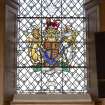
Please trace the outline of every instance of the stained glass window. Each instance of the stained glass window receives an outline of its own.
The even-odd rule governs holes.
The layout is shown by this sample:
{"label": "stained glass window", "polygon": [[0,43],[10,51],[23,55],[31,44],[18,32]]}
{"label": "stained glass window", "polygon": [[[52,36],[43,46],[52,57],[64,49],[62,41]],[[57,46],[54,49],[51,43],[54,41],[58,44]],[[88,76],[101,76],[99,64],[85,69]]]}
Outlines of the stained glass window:
{"label": "stained glass window", "polygon": [[17,46],[17,93],[22,94],[32,94],[45,93],[49,94],[68,93],[66,94],[72,93],[85,92],[87,91],[86,86],[87,88],[87,76],[86,55],[86,44],[85,15],[83,6],[84,0],[19,0],[20,8],[19,6],[18,15],[18,25]]}

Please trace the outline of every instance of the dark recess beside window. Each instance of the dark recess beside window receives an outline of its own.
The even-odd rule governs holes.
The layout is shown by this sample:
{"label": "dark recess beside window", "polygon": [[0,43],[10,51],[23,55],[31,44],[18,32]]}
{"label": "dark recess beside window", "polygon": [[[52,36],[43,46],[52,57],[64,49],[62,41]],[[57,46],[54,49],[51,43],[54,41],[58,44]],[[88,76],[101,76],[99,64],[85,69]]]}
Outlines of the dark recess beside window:
{"label": "dark recess beside window", "polygon": [[97,32],[96,34],[95,32],[95,37],[96,51],[96,57],[97,71],[98,85],[98,95],[100,98],[104,98],[105,96],[105,32]]}

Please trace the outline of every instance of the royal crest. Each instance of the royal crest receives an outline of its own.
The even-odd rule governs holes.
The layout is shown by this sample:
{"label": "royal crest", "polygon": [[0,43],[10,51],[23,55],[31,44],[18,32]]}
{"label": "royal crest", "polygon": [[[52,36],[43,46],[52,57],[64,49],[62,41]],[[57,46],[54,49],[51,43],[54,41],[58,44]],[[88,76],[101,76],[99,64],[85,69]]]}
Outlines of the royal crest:
{"label": "royal crest", "polygon": [[[60,23],[62,21],[58,20],[51,20],[51,18],[46,18],[46,22],[45,26],[44,35],[40,35],[43,34],[41,31],[40,27],[34,27],[32,31],[31,36],[28,36],[27,41],[29,44],[28,50],[28,54],[31,59],[32,64],[36,67],[40,65],[42,67],[58,67],[65,66],[69,67],[70,65],[70,58],[66,57],[69,55],[65,55],[66,54],[66,50],[74,48],[76,45],[76,39],[78,34],[79,33],[70,26],[65,25],[63,29],[64,30],[61,30],[59,29]],[[64,58],[64,54],[65,56]]]}

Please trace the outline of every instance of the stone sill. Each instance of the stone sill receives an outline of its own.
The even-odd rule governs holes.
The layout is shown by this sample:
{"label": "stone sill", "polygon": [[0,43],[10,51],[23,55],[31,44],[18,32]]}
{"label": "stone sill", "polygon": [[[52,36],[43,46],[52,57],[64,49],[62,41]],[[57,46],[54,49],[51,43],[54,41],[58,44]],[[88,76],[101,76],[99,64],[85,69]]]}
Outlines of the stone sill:
{"label": "stone sill", "polygon": [[39,94],[41,95],[15,95],[12,103],[74,103],[72,104],[76,103],[74,104],[79,103],[77,104],[81,103],[79,104],[83,103],[81,104],[86,103],[84,104],[88,103],[92,103],[92,100],[89,94],[61,94],[63,95],[59,94],[54,95],[56,94],[44,94],[46,95],[42,94],[43,95]]}

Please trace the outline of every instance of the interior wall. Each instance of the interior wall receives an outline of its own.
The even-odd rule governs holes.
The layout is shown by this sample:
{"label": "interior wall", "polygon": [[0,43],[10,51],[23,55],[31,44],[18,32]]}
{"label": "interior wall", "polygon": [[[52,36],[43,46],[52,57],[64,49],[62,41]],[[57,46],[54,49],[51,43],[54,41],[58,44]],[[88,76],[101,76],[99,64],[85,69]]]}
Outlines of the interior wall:
{"label": "interior wall", "polygon": [[0,105],[3,105],[3,99],[4,101],[3,96],[4,96],[3,93],[4,89],[3,91],[4,79],[4,40],[5,26],[5,17],[4,19],[5,15],[5,4],[4,0],[0,0]]}
{"label": "interior wall", "polygon": [[98,10],[99,8],[97,3],[96,0],[89,0],[85,3],[85,7],[87,22],[87,57],[88,73],[88,80],[89,78],[88,83],[88,91],[94,99],[98,96],[98,89],[97,80],[97,76],[96,61],[95,46],[95,40],[94,36],[95,32],[97,32],[99,29],[99,20],[98,15],[99,17],[99,12]]}
{"label": "interior wall", "polygon": [[101,33],[103,31],[105,31],[105,0],[101,0],[99,9],[100,11],[100,29]]}
{"label": "interior wall", "polygon": [[4,79],[5,83],[4,81],[4,103],[5,101],[6,105],[9,105],[13,98],[15,93],[16,93],[16,37],[17,33],[16,35],[17,25],[16,23],[17,19],[17,11],[18,5],[17,0],[6,0],[5,9],[6,9],[5,12],[5,38],[4,42],[5,42],[4,46],[5,50],[4,48],[5,54],[4,52],[5,58],[4,56],[5,64]]}
{"label": "interior wall", "polygon": [[88,52],[88,56],[87,54],[88,60],[88,66],[89,82],[88,80],[89,87],[89,91],[92,96],[97,98],[98,96],[98,87],[99,89],[98,85],[97,74],[98,76],[97,72],[96,57],[96,51],[95,40],[94,35],[95,37],[95,32],[101,32],[105,31],[105,0],[84,0],[86,1],[85,6],[86,11],[87,23],[87,38],[88,46],[87,45]]}
{"label": "interior wall", "polygon": [[16,61],[15,57],[16,57],[14,53],[16,48],[16,44],[14,43],[16,38],[16,24],[17,10],[16,12],[17,8],[17,0],[0,0],[0,105],[10,105],[10,101],[15,93],[16,88],[15,85],[15,79],[16,75],[15,77],[16,69],[15,70],[16,66]]}
{"label": "interior wall", "polygon": [[[90,36],[88,37],[90,42],[89,42],[91,46],[92,47],[87,48],[90,50],[91,54],[89,57],[89,59],[90,59],[92,60],[88,62],[92,65],[89,66],[90,70],[89,73],[91,74],[89,83],[90,87],[90,88],[94,89],[92,90],[93,94],[97,95],[97,89],[96,70],[94,60],[95,60],[94,51],[95,51],[94,48],[95,48],[94,44],[94,40],[93,33],[97,31],[105,31],[105,21],[104,23],[105,17],[105,0],[100,0],[104,2],[103,3],[101,3],[99,7],[95,6],[91,8],[89,7],[90,9],[87,14],[87,16],[89,19],[89,27],[88,27],[90,31],[88,31],[88,33]],[[4,97],[4,65],[5,67],[4,63],[5,65],[4,58],[4,48],[5,48],[4,44],[5,28],[5,17],[4,19],[5,15],[5,0],[0,0],[0,105],[3,105]],[[94,1],[92,0],[86,0],[87,3],[91,1]],[[100,18],[98,18],[98,11],[100,15]],[[13,1],[15,0],[10,0]],[[100,25],[100,29],[99,27]],[[14,73],[13,75],[15,75]],[[98,21],[99,20],[101,21]]]}

